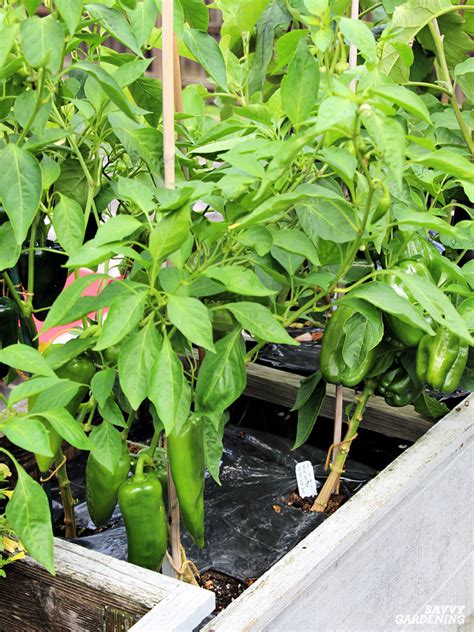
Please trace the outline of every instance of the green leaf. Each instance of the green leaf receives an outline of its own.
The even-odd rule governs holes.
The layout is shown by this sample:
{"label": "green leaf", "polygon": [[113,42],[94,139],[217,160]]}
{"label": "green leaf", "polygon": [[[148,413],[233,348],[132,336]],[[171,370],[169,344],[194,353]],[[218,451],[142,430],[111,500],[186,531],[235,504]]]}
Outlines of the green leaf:
{"label": "green leaf", "polygon": [[119,342],[136,327],[142,318],[147,298],[146,292],[138,292],[125,297],[119,297],[111,303],[107,317],[100,332],[95,349],[99,351],[107,348]]}
{"label": "green leaf", "polygon": [[18,28],[18,24],[5,25],[4,22],[0,31],[0,69],[6,64],[7,58],[12,48],[16,38]]}
{"label": "green leaf", "polygon": [[384,330],[383,326],[381,313],[371,305],[369,317],[363,313],[357,313],[350,317],[348,321],[344,324],[344,333],[346,334],[342,350],[342,355],[345,363],[350,367],[356,367],[363,361],[368,351],[374,348],[382,339]]}
{"label": "green leaf", "polygon": [[319,153],[322,159],[323,163],[325,163],[332,169],[333,169],[349,188],[352,188],[357,165],[357,160],[350,152],[343,148],[333,146],[322,149]]}
{"label": "green leaf", "polygon": [[55,4],[61,17],[66,24],[69,32],[72,36],[74,34],[81,19],[83,8],[84,0],[55,0]]}
{"label": "green leaf", "polygon": [[18,475],[18,480],[13,494],[6,507],[6,516],[8,523],[26,548],[29,554],[47,569],[54,576],[54,553],[52,523],[48,499],[40,484],[33,480],[16,461],[15,465]]}
{"label": "green leaf", "polygon": [[45,426],[41,421],[18,416],[13,416],[7,420],[7,422],[1,426],[2,431],[9,440],[14,444],[27,451],[45,456],[53,457],[50,444],[49,433]]}
{"label": "green leaf", "polygon": [[207,33],[209,24],[209,10],[204,1],[202,0],[179,0],[183,8],[185,21],[186,20],[192,28]]}
{"label": "green leaf", "polygon": [[6,222],[0,226],[0,271],[13,267],[19,259],[21,251],[21,244],[17,243],[14,231],[11,222]]}
{"label": "green leaf", "polygon": [[434,331],[424,317],[421,311],[408,299],[401,296],[385,283],[377,281],[371,281],[370,283],[361,286],[350,292],[349,298],[360,298],[368,302],[386,312],[394,315],[404,322],[419,328],[434,336]]}
{"label": "green leaf", "polygon": [[189,234],[190,222],[190,209],[187,204],[178,211],[172,212],[164,217],[156,226],[150,234],[149,243],[150,252],[155,264],[159,264],[168,256],[179,248],[186,240]]}
{"label": "green leaf", "polygon": [[148,395],[152,371],[161,349],[161,338],[154,323],[151,319],[146,325],[124,343],[120,351],[118,363],[118,370],[121,387],[132,408],[136,411]]}
{"label": "green leaf", "polygon": [[195,298],[183,296],[176,296],[169,294],[168,299],[167,311],[168,317],[172,324],[191,342],[208,350],[213,351],[214,347],[212,332],[212,326],[208,310],[202,302]]}
{"label": "green leaf", "polygon": [[373,35],[366,23],[361,20],[342,17],[339,22],[339,27],[346,40],[351,44],[355,45],[358,50],[365,60],[371,64],[375,64],[377,60],[376,49],[376,43]]}
{"label": "green leaf", "polygon": [[149,393],[149,399],[154,405],[159,417],[163,424],[167,435],[175,429],[178,433],[189,416],[191,402],[191,389],[185,376],[182,363],[173,349],[167,336],[165,336],[161,350],[151,374]]}
{"label": "green leaf", "polygon": [[93,342],[93,338],[74,338],[63,344],[53,344],[49,346],[44,357],[51,368],[56,369],[62,366],[67,362],[81,354],[92,346]]}
{"label": "green leaf", "polygon": [[400,279],[409,294],[413,296],[419,304],[431,317],[435,321],[471,345],[474,345],[474,339],[469,332],[466,323],[456,310],[447,296],[431,282],[419,276],[409,275],[397,270],[396,274]]}
{"label": "green leaf", "polygon": [[316,266],[320,265],[320,263],[315,246],[309,238],[301,231],[294,229],[281,229],[273,232],[273,244],[278,247],[291,253],[300,255],[307,259]]}
{"label": "green leaf", "polygon": [[295,55],[288,67],[288,71],[281,84],[281,95],[283,110],[295,127],[299,128],[306,120],[315,107],[317,100],[319,88],[319,66],[315,59],[309,50],[305,39],[301,39],[298,43]]}
{"label": "green leaf", "polygon": [[247,296],[269,296],[274,294],[274,291],[264,286],[253,271],[236,265],[222,265],[220,266],[212,266],[203,271],[203,275],[219,282],[230,292]]}
{"label": "green leaf", "polygon": [[420,118],[430,124],[432,124],[428,109],[421,97],[412,91],[402,86],[396,85],[385,85],[377,88],[373,90],[375,94],[379,95],[404,109],[408,112]]}
{"label": "green leaf", "polygon": [[67,324],[72,321],[67,319],[67,315],[78,301],[87,287],[96,281],[103,278],[104,275],[98,274],[91,274],[79,278],[70,285],[65,288],[53,304],[45,320],[43,327],[43,332],[51,328],[63,324]]}
{"label": "green leaf", "polygon": [[87,61],[83,61],[74,65],[73,67],[80,70],[93,77],[99,84],[102,89],[114,104],[131,119],[135,121],[135,116],[130,106],[129,102],[123,93],[120,87],[111,75],[110,75],[102,68]]}
{"label": "green leaf", "polygon": [[46,154],[44,154],[40,164],[42,176],[42,186],[43,190],[47,190],[56,182],[60,175],[61,171],[60,165]]}
{"label": "green leaf", "polygon": [[22,3],[25,7],[29,15],[31,15],[35,13],[41,3],[41,0],[22,0]]}
{"label": "green leaf", "polygon": [[29,229],[39,206],[42,190],[42,178],[40,164],[29,152],[10,143],[0,152],[0,198],[10,220],[18,244],[21,245],[25,240]]}
{"label": "green leaf", "polygon": [[109,396],[103,405],[99,405],[98,411],[103,420],[109,424],[120,427],[124,429],[127,428],[127,424],[124,419],[121,409],[111,396],[110,398]]}
{"label": "green leaf", "polygon": [[315,127],[315,133],[319,134],[331,129],[337,130],[341,129],[347,132],[352,128],[356,113],[357,107],[353,101],[346,98],[335,96],[330,96],[323,100],[318,111]]}
{"label": "green leaf", "polygon": [[[309,378],[309,382],[302,382],[298,394],[297,404],[295,404],[295,409],[298,410],[297,429],[295,441],[292,450],[296,449],[302,446],[308,439],[319,416],[326,392],[326,385],[319,371]],[[301,389],[305,396],[299,394]]]}
{"label": "green leaf", "polygon": [[162,160],[162,134],[157,129],[141,126],[135,123],[119,112],[113,112],[107,116],[115,134],[124,147],[134,160],[144,160],[150,168],[154,170],[159,170]]}
{"label": "green leaf", "polygon": [[414,402],[413,405],[416,412],[426,417],[434,419],[440,419],[450,412],[450,411],[446,404],[430,396],[423,390],[421,394]]}
{"label": "green leaf", "polygon": [[226,415],[224,413],[220,418],[217,429],[213,420],[207,417],[204,418],[204,449],[205,463],[208,470],[213,479],[220,485],[219,473],[221,460],[223,451],[223,438]]}
{"label": "green leaf", "polygon": [[217,42],[212,36],[199,30],[186,28],[184,32],[184,41],[189,50],[203,67],[211,79],[220,87],[228,92],[226,69],[224,58]]}
{"label": "green leaf", "polygon": [[42,412],[40,416],[48,421],[56,432],[66,441],[71,445],[80,450],[89,450],[93,447],[90,440],[85,434],[81,424],[64,408],[58,408]]}
{"label": "green leaf", "polygon": [[158,126],[162,113],[162,85],[161,80],[150,77],[142,77],[131,84],[128,88],[135,103],[144,110],[150,113],[144,115],[145,120],[154,128]]}
{"label": "green leaf", "polygon": [[374,110],[367,110],[363,112],[361,117],[365,127],[377,148],[381,151],[385,163],[390,171],[399,190],[401,189],[405,156],[405,133],[403,128],[395,119],[386,117],[381,115]]}
{"label": "green leaf", "polygon": [[226,310],[230,311],[244,329],[263,341],[297,346],[298,344],[286,331],[269,309],[264,306],[257,303],[249,302],[239,302],[235,303],[230,303],[223,306]]}
{"label": "green leaf", "polygon": [[99,425],[94,427],[89,437],[93,445],[92,451],[95,459],[109,471],[113,472],[117,465],[122,453],[122,438],[120,432],[110,423],[104,421]]}
{"label": "green leaf", "polygon": [[36,15],[26,19],[21,23],[20,32],[21,43],[23,54],[27,63],[34,68],[40,68],[47,65],[53,74],[60,71],[61,67],[64,37],[63,29],[60,23],[56,21],[52,15],[42,18]]}
{"label": "green leaf", "polygon": [[37,394],[48,388],[55,386],[61,386],[62,379],[50,377],[38,377],[22,382],[13,388],[9,396],[9,405],[11,406],[21,400]]}
{"label": "green leaf", "polygon": [[78,383],[67,380],[62,380],[61,388],[58,389],[57,385],[49,388],[39,393],[39,394],[29,401],[29,413],[40,413],[54,409],[66,407],[77,394],[81,387]]}
{"label": "green leaf", "polygon": [[132,216],[124,215],[118,215],[111,218],[99,227],[96,235],[93,240],[95,245],[100,246],[114,242],[120,241],[129,236],[142,227],[141,222]]}
{"label": "green leaf", "polygon": [[151,59],[133,59],[133,60],[122,65],[117,68],[113,75],[113,78],[122,89],[129,86],[140,78],[144,74],[151,62]]}
{"label": "green leaf", "polygon": [[55,377],[55,373],[47,363],[44,357],[35,349],[27,345],[18,343],[8,346],[0,351],[0,362],[16,369],[38,375],[49,377]]}
{"label": "green leaf", "polygon": [[91,240],[82,245],[78,250],[69,256],[66,264],[69,269],[72,269],[86,267],[93,268],[111,257],[117,244],[107,244],[100,246],[96,244],[94,240]]}
{"label": "green leaf", "polygon": [[267,219],[274,219],[298,205],[306,202],[310,202],[311,198],[329,197],[340,201],[350,208],[343,198],[330,190],[317,185],[307,184],[297,186],[293,191],[273,196],[259,205],[257,208],[248,215],[237,221],[231,228],[242,227],[255,224]]}
{"label": "green leaf", "polygon": [[73,252],[79,248],[83,243],[85,228],[84,215],[82,207],[74,200],[60,194],[60,200],[54,209],[53,216],[53,226],[59,243],[66,252]]}
{"label": "green leaf", "polygon": [[470,183],[474,183],[474,171],[472,163],[466,158],[457,152],[447,149],[441,149],[434,152],[424,154],[413,159],[413,162],[441,171],[444,174],[449,174],[455,178],[459,178]]}
{"label": "green leaf", "polygon": [[87,4],[85,7],[93,19],[97,20],[111,35],[134,52],[138,56],[142,56],[141,48],[131,27],[122,13],[115,9],[99,4]]}
{"label": "green leaf", "polygon": [[346,243],[356,239],[356,231],[354,217],[354,211],[350,206],[343,198],[331,197],[323,193],[319,199],[309,200],[305,203],[300,203],[296,210],[297,216],[304,231],[309,238],[316,244],[319,238],[338,243]]}
{"label": "green leaf", "polygon": [[246,376],[244,356],[244,347],[240,329],[236,329],[217,342],[215,346],[215,353],[207,352],[200,368],[195,394],[196,410],[209,415],[214,419],[233,403],[244,391],[246,383]]}
{"label": "green leaf", "polygon": [[97,372],[93,377],[91,381],[90,387],[92,394],[100,406],[104,406],[110,395],[111,395],[115,380],[115,368],[108,368]]}
{"label": "green leaf", "polygon": [[254,225],[244,231],[236,237],[239,242],[245,245],[252,247],[259,256],[265,256],[270,250],[273,244],[272,234],[268,229],[261,225]]}
{"label": "green leaf", "polygon": [[138,2],[135,9],[128,11],[128,14],[132,31],[138,46],[141,47],[147,43],[150,36],[155,25],[158,14],[158,7],[154,1],[155,0],[143,0],[142,2]]}

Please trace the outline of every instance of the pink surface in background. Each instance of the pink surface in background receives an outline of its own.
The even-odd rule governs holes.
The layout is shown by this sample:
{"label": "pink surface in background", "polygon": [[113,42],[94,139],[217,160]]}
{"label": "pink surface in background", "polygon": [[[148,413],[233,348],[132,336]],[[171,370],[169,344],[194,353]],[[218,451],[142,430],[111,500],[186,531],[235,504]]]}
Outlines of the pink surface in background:
{"label": "pink surface in background", "polygon": [[[39,332],[39,339],[40,343],[45,343],[57,337],[60,333],[64,333],[76,325],[82,326],[82,321],[78,320],[68,324],[49,329],[42,334],[41,330],[43,323],[34,318],[35,324]],[[90,285],[82,294],[84,296],[93,296],[97,295],[101,281],[97,280]],[[70,274],[66,282],[66,287],[72,284],[75,279],[74,274]],[[79,273],[81,277],[92,273],[89,269],[81,269]]]}

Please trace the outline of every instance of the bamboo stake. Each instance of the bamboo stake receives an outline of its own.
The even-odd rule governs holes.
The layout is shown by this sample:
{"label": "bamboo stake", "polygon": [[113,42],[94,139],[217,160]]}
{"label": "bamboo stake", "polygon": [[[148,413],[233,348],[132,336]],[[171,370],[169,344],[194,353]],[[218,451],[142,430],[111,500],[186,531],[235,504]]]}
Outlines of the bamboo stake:
{"label": "bamboo stake", "polygon": [[[342,435],[343,407],[343,386],[339,384],[336,388],[335,411],[333,441],[333,445],[337,445],[341,443]],[[357,64],[357,47],[351,43],[349,51],[349,67],[351,70],[355,68]],[[359,0],[352,0],[351,9],[351,18],[358,19],[359,11]],[[356,80],[352,79],[350,86],[351,89],[354,93],[356,89]],[[337,457],[339,449],[336,447],[333,452],[333,464]],[[339,493],[339,480],[336,486],[336,493]]]}
{"label": "bamboo stake", "polygon": [[[176,95],[175,74],[175,42],[173,13],[174,9],[174,0],[162,0],[162,44],[163,110],[163,146],[165,187],[171,189],[175,188],[175,122],[174,124]],[[180,516],[178,499],[168,460],[168,495],[170,510],[170,535],[172,566],[175,575],[179,580],[181,565]]]}
{"label": "bamboo stake", "polygon": [[162,65],[163,87],[163,120],[164,140],[163,138],[165,187],[170,188],[174,188],[175,184],[175,127],[174,123],[175,109],[174,31],[173,14],[173,0],[163,0],[162,5]]}

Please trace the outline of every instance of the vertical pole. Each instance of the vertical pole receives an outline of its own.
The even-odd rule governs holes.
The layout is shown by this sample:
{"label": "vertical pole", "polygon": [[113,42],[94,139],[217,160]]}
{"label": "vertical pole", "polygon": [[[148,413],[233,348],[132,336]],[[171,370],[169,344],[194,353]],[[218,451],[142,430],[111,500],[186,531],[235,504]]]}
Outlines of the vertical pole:
{"label": "vertical pole", "polygon": [[174,41],[173,7],[174,3],[173,0],[163,0],[162,5],[162,41],[163,45],[162,52],[163,99],[164,158],[164,166],[165,186],[168,188],[174,188],[175,184],[175,128],[174,124],[175,108]]}
{"label": "vertical pole", "polygon": [[[162,67],[163,89],[163,127],[164,131],[163,138],[164,170],[165,187],[171,189],[175,188],[175,92],[176,88],[175,83],[175,41],[173,17],[174,0],[162,0]],[[180,577],[179,569],[181,569],[180,515],[178,500],[175,487],[168,462],[168,495],[170,510],[170,532],[171,554],[175,576]]]}
{"label": "vertical pole", "polygon": [[[333,444],[339,444],[342,439],[343,402],[343,389],[342,385],[336,385],[335,411],[334,424]],[[349,51],[349,65],[350,69],[354,69],[357,64],[357,47],[351,43]],[[352,0],[351,7],[351,19],[358,19],[359,13],[359,0]],[[334,463],[338,454],[338,447],[334,447],[332,455],[332,462]],[[354,78],[350,84],[351,91],[355,92],[356,88],[356,81]],[[339,492],[339,480],[334,491]]]}

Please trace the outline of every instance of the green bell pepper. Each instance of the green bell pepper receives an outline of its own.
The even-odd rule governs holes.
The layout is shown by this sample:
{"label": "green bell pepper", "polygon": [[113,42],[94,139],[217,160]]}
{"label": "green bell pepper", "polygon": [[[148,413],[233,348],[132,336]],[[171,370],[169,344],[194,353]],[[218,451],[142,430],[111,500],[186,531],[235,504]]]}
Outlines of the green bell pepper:
{"label": "green bell pepper", "polygon": [[169,463],[179,502],[182,518],[186,528],[198,546],[202,548],[204,544],[204,484],[205,468],[203,438],[203,421],[199,415],[191,415],[181,431],[169,433],[167,446]]}
{"label": "green bell pepper", "polygon": [[404,367],[397,364],[384,373],[379,379],[378,384],[378,390],[385,400],[388,405],[395,407],[401,407],[406,406],[414,402],[416,398],[420,395],[422,388],[421,384],[417,379],[416,382]]}
{"label": "green bell pepper", "polygon": [[113,472],[104,467],[95,457],[93,452],[89,453],[86,466],[86,500],[89,513],[92,520],[97,527],[101,527],[106,525],[112,515],[118,500],[118,492],[120,487],[127,479],[130,469],[130,457],[127,445],[124,441],[122,449],[122,453]]}
{"label": "green bell pepper", "polygon": [[453,333],[448,330],[440,328],[436,331],[435,336],[427,335],[423,337],[418,347],[416,361],[416,370],[418,378],[437,391],[449,393],[455,391],[459,384],[467,364],[469,352],[469,345]]}
{"label": "green bell pepper", "polygon": [[150,457],[146,454],[139,456],[134,476],[125,481],[121,486],[118,493],[118,501],[126,529],[128,546],[128,561],[139,566],[153,570],[158,570],[166,553],[168,536],[167,516],[161,483],[153,473],[143,473],[144,466]]}
{"label": "green bell pepper", "polygon": [[[406,347],[413,347],[417,346],[422,338],[426,333],[417,327],[404,322],[397,317],[391,314],[384,314],[389,326],[391,332],[396,340]],[[432,280],[429,270],[421,261],[415,261],[407,260],[401,262],[398,267],[403,272],[410,275],[421,276],[429,280]],[[413,302],[415,302],[414,298],[406,290],[403,284],[396,275],[389,275],[386,282],[398,295],[409,299]]]}
{"label": "green bell pepper", "polygon": [[[82,384],[77,393],[68,404],[66,408],[71,415],[75,416],[81,403],[89,391],[88,387],[95,373],[95,365],[87,356],[78,356],[57,369],[56,373],[58,377]],[[47,421],[42,420],[49,433],[50,444],[52,452],[55,456],[62,444],[62,438],[50,425]],[[55,459],[36,454],[35,455],[38,467],[41,472],[47,472]],[[28,404],[33,407],[36,397],[31,397]]]}
{"label": "green bell pepper", "polygon": [[370,370],[374,362],[376,349],[366,349],[362,361],[353,366],[349,366],[345,361],[343,352],[346,335],[344,328],[346,323],[355,315],[358,313],[356,309],[348,305],[340,305],[335,311],[325,328],[322,343],[322,347],[320,357],[320,366],[323,377],[328,382],[335,384],[341,384],[347,387],[352,387],[357,385],[363,380]]}
{"label": "green bell pepper", "polygon": [[[7,297],[0,297],[0,349],[4,348],[10,345],[15,344],[18,340],[18,322],[19,316],[17,307],[13,300]],[[2,363],[0,363],[0,379],[4,378],[8,373],[9,367]]]}

